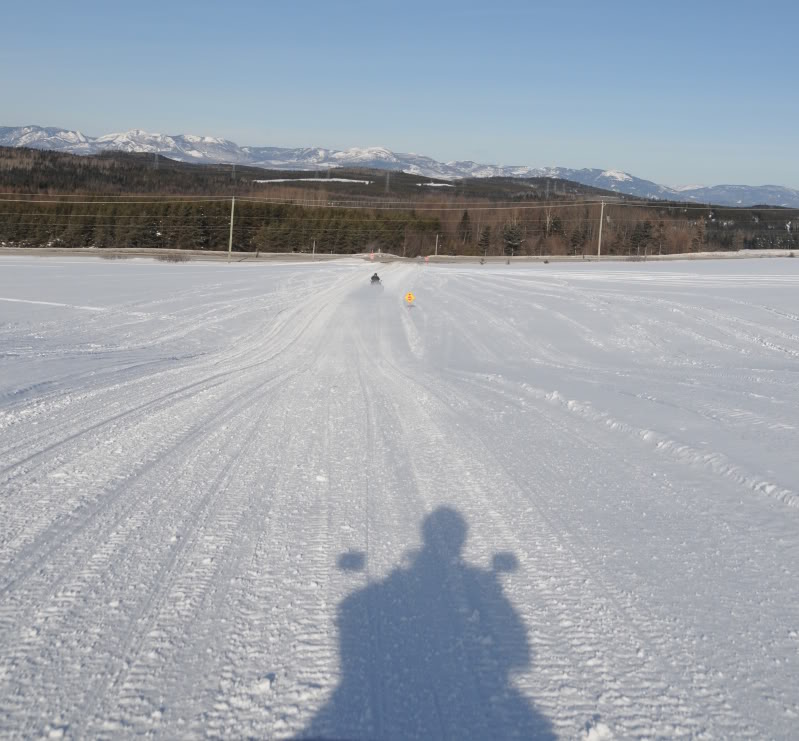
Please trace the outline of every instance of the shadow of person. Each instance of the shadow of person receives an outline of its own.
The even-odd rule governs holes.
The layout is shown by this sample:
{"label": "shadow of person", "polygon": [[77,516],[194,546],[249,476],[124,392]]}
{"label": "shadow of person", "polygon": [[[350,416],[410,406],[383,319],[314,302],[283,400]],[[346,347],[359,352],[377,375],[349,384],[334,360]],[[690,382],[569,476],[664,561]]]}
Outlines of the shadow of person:
{"label": "shadow of person", "polygon": [[[441,507],[425,518],[422,526],[423,548],[413,554],[410,566],[395,569],[385,579],[358,590],[341,602],[337,615],[340,645],[341,681],[331,697],[299,737],[305,739],[478,739],[499,738],[554,739],[550,723],[511,685],[510,673],[528,669],[532,656],[523,623],[504,594],[498,572],[514,570],[518,564],[512,554],[495,554],[492,569],[483,569],[466,564],[460,555],[468,533],[464,518],[454,509]],[[362,570],[365,559],[362,553],[344,553],[339,559],[340,569]]]}

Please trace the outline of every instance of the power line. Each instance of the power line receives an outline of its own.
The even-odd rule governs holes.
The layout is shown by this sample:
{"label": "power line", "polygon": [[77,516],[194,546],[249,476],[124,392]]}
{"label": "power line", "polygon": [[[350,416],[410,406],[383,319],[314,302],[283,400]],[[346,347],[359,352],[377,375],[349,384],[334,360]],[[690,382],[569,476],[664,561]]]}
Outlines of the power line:
{"label": "power line", "polygon": [[[303,208],[369,209],[374,210],[434,210],[439,211],[536,209],[541,208],[563,208],[599,205],[599,201],[556,202],[531,204],[518,204],[513,202],[501,201],[491,205],[438,204],[427,201],[385,201],[365,202],[361,200],[341,200],[329,201],[285,199],[267,199],[248,196],[237,196],[237,200],[248,203],[272,205],[282,205]],[[212,196],[166,197],[162,200],[152,200],[153,197],[142,196],[140,200],[56,200],[54,196],[46,199],[36,197],[28,198],[12,198],[0,197],[0,202],[51,205],[87,205],[91,204],[104,205],[132,205],[188,203],[192,202],[215,203],[228,203],[233,196]]]}
{"label": "power line", "polygon": [[[172,203],[186,203],[191,201],[182,198],[169,201],[163,200],[146,200],[118,201],[95,200],[77,201],[33,200],[26,198],[18,198],[14,199],[4,198],[0,198],[0,203],[6,202],[31,203],[46,205],[83,205],[88,204],[111,205],[118,205],[133,204],[138,205]],[[229,202],[231,198],[217,198],[203,197],[203,200],[199,201],[195,200],[191,202]]]}
{"label": "power line", "polygon": [[[386,200],[377,198],[373,200],[330,198],[325,200],[289,198],[266,198],[249,195],[236,197],[243,202],[282,205],[311,208],[342,208],[388,210],[435,210],[442,211],[515,210],[532,210],[552,208],[573,208],[597,206],[604,200],[607,207],[631,207],[673,211],[718,210],[738,212],[747,211],[790,213],[799,209],[791,207],[759,206],[728,206],[716,204],[704,204],[623,200],[593,199],[558,201],[529,202],[479,200],[475,198],[476,203],[435,202],[430,200]],[[43,204],[120,204],[129,205],[162,203],[211,202],[228,202],[233,195],[137,195],[133,194],[103,195],[91,200],[74,200],[79,198],[90,199],[90,194],[56,194],[0,192],[0,202],[25,202]],[[453,196],[460,199],[465,196]]]}
{"label": "power line", "polygon": [[[132,220],[151,220],[160,222],[173,220],[186,221],[186,214],[129,214],[87,213],[76,214],[70,213],[49,214],[33,211],[21,211],[17,212],[0,212],[0,216],[34,217],[39,216],[45,217],[44,221],[26,222],[16,221],[11,224],[37,224],[49,226],[58,224],[48,219],[55,217],[65,217],[71,219],[105,219],[110,221],[95,221],[85,222],[86,226],[102,223],[109,224],[124,224]],[[362,221],[355,222],[351,225],[346,221],[341,221],[335,216],[320,218],[314,218],[295,215],[265,215],[237,216],[235,222],[259,222],[263,224],[290,224],[299,227],[306,224],[322,224],[345,229],[363,225]],[[367,222],[366,226],[371,224],[373,228],[413,228],[415,222],[406,219],[398,220],[385,217],[384,219]],[[194,215],[195,222],[201,218],[209,222],[222,221],[229,222],[229,216],[220,212],[216,214]],[[585,217],[565,219],[558,217],[558,221],[561,225],[572,224],[593,224],[593,221]]]}

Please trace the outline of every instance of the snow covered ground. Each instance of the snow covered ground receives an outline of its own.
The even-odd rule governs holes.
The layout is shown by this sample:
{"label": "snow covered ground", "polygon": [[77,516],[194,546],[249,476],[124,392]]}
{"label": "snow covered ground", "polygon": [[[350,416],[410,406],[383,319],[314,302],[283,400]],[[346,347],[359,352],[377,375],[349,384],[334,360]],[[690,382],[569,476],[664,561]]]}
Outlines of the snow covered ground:
{"label": "snow covered ground", "polygon": [[[0,737],[123,737],[510,738],[795,738],[799,720],[799,259],[653,264],[486,266],[382,265],[383,287],[367,285],[372,266],[361,262],[249,265],[0,257]],[[401,299],[408,290],[418,297],[411,309]]]}

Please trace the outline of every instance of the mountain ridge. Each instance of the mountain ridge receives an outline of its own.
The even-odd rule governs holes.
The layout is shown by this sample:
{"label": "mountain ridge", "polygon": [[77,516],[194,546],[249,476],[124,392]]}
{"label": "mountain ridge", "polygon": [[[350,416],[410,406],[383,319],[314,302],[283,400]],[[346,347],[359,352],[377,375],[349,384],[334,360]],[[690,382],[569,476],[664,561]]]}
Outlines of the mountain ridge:
{"label": "mountain ridge", "polygon": [[756,186],[727,184],[708,186],[666,186],[614,169],[517,166],[500,166],[465,160],[441,162],[425,155],[395,152],[385,147],[353,147],[343,150],[320,147],[287,148],[263,146],[242,146],[224,138],[187,134],[166,135],[147,132],[139,129],[90,138],[79,131],[30,125],[17,127],[0,127],[0,146],[23,147],[60,151],[81,155],[90,155],[110,151],[153,153],[181,161],[202,164],[237,164],[287,170],[314,170],[343,167],[358,167],[403,171],[410,174],[447,180],[494,177],[547,177],[570,180],[586,185],[648,199],[663,199],[731,206],[765,205],[799,207],[799,190],[777,185]]}

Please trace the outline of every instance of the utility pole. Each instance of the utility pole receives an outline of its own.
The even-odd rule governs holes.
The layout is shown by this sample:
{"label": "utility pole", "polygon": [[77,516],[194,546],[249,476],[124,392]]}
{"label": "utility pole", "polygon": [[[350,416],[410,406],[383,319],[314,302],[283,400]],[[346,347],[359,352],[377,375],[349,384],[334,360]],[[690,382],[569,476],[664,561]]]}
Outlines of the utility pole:
{"label": "utility pole", "polygon": [[154,169],[157,170],[159,169],[159,156],[157,152],[155,152],[154,155]]}
{"label": "utility pole", "polygon": [[229,237],[228,262],[229,264],[231,257],[232,252],[233,236],[234,217],[235,205],[235,196],[233,196],[231,205],[230,226]]}
{"label": "utility pole", "polygon": [[603,200],[601,203],[600,219],[598,239],[598,248],[597,255],[598,259],[601,258],[602,235],[602,231],[604,218],[604,207],[605,203]]}
{"label": "utility pole", "polygon": [[385,193],[388,194],[390,189],[390,171],[387,171],[386,174]]}
{"label": "utility pole", "polygon": [[236,165],[234,162],[232,165],[232,173],[231,178],[234,182],[236,178]]}
{"label": "utility pole", "polygon": [[313,260],[315,260],[315,250],[316,242],[314,239],[313,243],[313,247],[312,250]]}
{"label": "utility pole", "polygon": [[437,257],[438,249],[439,235],[437,232],[436,236],[435,249],[435,254]]}

